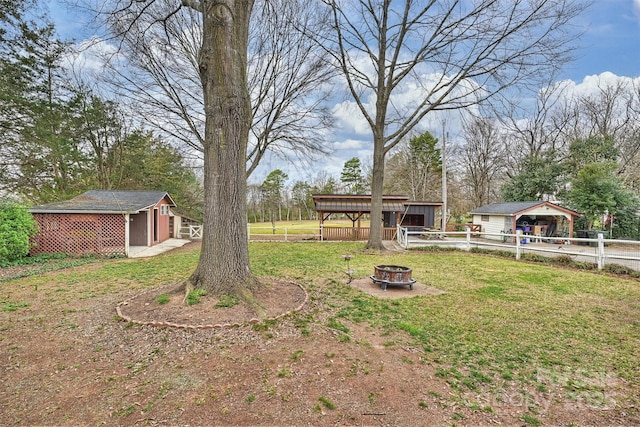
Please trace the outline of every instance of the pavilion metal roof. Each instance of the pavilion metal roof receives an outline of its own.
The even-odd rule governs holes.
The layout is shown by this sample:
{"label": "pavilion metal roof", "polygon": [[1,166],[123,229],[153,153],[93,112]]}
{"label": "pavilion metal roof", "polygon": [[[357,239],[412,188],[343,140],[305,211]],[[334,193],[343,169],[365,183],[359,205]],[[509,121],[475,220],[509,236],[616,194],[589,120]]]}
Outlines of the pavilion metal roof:
{"label": "pavilion metal roof", "polygon": [[[371,195],[333,195],[319,194],[313,196],[316,211],[321,212],[328,213],[332,212],[337,213],[371,213]],[[405,209],[405,204],[408,200],[408,196],[397,195],[383,196],[382,212],[403,212]]]}

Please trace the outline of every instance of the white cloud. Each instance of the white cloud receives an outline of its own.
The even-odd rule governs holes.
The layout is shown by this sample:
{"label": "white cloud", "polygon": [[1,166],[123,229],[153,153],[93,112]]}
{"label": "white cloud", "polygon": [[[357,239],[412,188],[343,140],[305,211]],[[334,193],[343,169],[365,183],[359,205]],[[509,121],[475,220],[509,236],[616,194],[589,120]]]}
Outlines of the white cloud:
{"label": "white cloud", "polygon": [[345,134],[354,135],[371,135],[371,128],[359,109],[355,102],[346,100],[335,105],[332,109],[332,114],[336,120],[334,126]]}
{"label": "white cloud", "polygon": [[361,150],[365,147],[371,145],[371,141],[360,140],[350,139],[345,140],[332,143],[335,150]]}
{"label": "white cloud", "polygon": [[[419,80],[407,80],[397,87],[391,97],[387,118],[390,122],[397,117],[400,121],[409,116],[414,112],[427,96],[437,99],[438,93],[430,94],[433,88],[442,83],[441,75],[432,73],[424,73],[419,76]],[[372,131],[368,123],[355,102],[351,100],[345,100],[334,105],[332,112],[335,119],[335,127],[337,132],[346,138],[366,136],[371,139]],[[414,132],[421,133],[427,131],[433,132],[442,128],[442,122],[445,118],[450,125],[458,121],[452,117],[458,117],[457,113],[453,114],[441,111],[431,111],[416,127]],[[472,80],[460,83],[458,88],[451,93],[449,97],[458,97],[457,102],[462,102],[479,87]],[[375,118],[375,107],[376,97],[374,93],[365,94],[361,98],[361,103],[371,116]],[[387,130],[392,133],[394,124],[390,123]]]}
{"label": "white cloud", "polygon": [[640,0],[633,0],[633,7],[632,5],[633,12],[639,23],[640,23]]}
{"label": "white cloud", "polygon": [[[332,155],[319,163],[319,168],[338,177],[345,161],[355,156],[359,157],[364,163],[371,162],[372,148],[371,131],[354,102],[349,100],[337,103],[333,109],[334,115],[341,128],[335,130],[332,146]],[[596,75],[588,75],[581,81],[566,80],[556,83],[562,87],[562,91],[557,93],[563,98],[568,99],[577,97],[592,96],[600,93],[605,88],[620,84],[629,85],[640,85],[640,77],[633,78],[617,75],[611,72],[604,72]],[[429,113],[415,129],[413,133],[431,132],[436,138],[441,139],[443,130],[443,119],[446,127],[447,142],[454,144],[459,140],[462,134],[462,118],[473,110],[477,113],[477,106],[468,109],[455,111],[436,111]],[[409,82],[397,89],[393,96],[393,105],[399,111],[415,106],[425,94],[424,88],[414,82]],[[433,81],[437,76],[422,74],[421,84],[425,85]],[[371,106],[371,101],[364,105]],[[523,122],[529,119],[523,118]]]}
{"label": "white cloud", "polygon": [[600,94],[604,88],[615,86],[619,84],[626,85],[640,84],[640,77],[633,78],[624,76],[618,76],[611,72],[606,71],[598,75],[588,75],[580,82],[575,82],[571,80],[567,80],[559,82],[556,84],[564,86],[562,96],[567,98],[591,96]]}
{"label": "white cloud", "polygon": [[113,58],[117,53],[117,48],[101,39],[95,37],[84,40],[78,43],[73,46],[72,53],[68,55],[65,62],[67,67],[75,72],[74,73],[89,77],[103,73],[105,65],[105,59],[109,57]]}

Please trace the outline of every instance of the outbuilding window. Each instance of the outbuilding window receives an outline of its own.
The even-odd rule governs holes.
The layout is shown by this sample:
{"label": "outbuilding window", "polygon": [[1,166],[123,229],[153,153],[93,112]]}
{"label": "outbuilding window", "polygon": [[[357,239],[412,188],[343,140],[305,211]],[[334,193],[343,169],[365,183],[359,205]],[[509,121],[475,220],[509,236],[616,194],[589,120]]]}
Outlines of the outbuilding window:
{"label": "outbuilding window", "polygon": [[490,216],[488,215],[481,215],[481,221],[488,222],[490,221]]}
{"label": "outbuilding window", "polygon": [[425,216],[421,214],[406,214],[402,221],[402,225],[405,226],[413,226],[424,227],[425,223]]}
{"label": "outbuilding window", "polygon": [[160,211],[161,215],[169,215],[169,205],[161,205],[160,207]]}

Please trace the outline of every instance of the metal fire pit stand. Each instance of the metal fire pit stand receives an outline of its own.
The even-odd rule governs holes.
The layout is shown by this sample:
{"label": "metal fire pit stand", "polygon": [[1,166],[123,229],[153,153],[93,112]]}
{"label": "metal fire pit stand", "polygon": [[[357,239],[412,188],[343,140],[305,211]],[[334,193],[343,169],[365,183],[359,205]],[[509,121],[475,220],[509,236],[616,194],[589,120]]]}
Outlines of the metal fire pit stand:
{"label": "metal fire pit stand", "polygon": [[411,281],[407,282],[392,282],[384,280],[376,279],[374,275],[370,276],[370,277],[373,281],[376,284],[380,285],[382,290],[386,291],[388,285],[399,286],[409,286],[409,290],[413,290],[413,285],[416,281],[415,279],[411,279]]}
{"label": "metal fire pit stand", "polygon": [[374,283],[380,285],[382,290],[386,290],[388,285],[399,286],[409,286],[409,290],[413,290],[413,285],[416,281],[411,276],[412,269],[407,267],[390,265],[381,265],[375,267],[375,274],[370,277]]}

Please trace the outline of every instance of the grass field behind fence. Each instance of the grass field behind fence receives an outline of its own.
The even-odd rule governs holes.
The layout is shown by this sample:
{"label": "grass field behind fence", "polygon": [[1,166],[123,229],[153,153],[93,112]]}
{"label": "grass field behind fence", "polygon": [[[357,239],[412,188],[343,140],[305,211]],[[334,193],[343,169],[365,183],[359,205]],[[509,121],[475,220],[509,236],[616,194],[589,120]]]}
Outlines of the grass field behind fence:
{"label": "grass field behind fence", "polygon": [[[288,234],[292,235],[311,234],[319,234],[320,226],[320,221],[302,220],[304,221],[278,221],[274,231],[271,222],[261,222],[247,224],[251,235],[266,235],[270,234],[281,235]],[[353,227],[353,222],[347,219],[332,219],[324,222],[324,227]],[[369,227],[369,220],[362,220],[360,224],[363,227]]]}

